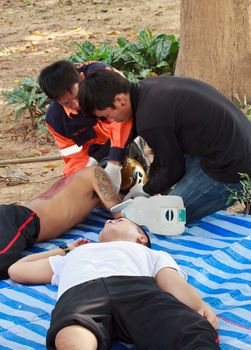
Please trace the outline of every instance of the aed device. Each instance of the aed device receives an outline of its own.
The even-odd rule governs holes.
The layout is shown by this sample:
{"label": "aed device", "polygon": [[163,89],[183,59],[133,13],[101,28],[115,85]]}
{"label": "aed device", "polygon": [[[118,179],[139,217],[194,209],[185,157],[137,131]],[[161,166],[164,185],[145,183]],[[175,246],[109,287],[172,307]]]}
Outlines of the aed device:
{"label": "aed device", "polygon": [[148,198],[144,197],[137,197],[126,201],[114,206],[109,210],[113,213],[120,211],[123,215],[125,217],[133,221],[139,225],[146,225],[150,231],[154,233],[167,236],[176,235],[183,233],[185,229],[186,217],[186,211],[181,196],[157,195]]}

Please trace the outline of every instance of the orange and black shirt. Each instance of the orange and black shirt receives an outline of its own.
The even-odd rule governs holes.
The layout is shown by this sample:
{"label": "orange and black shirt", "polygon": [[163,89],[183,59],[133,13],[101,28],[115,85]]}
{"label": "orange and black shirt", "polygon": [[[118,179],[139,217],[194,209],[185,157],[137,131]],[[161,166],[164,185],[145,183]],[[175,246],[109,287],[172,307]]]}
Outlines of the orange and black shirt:
{"label": "orange and black shirt", "polygon": [[[55,100],[51,102],[46,115],[46,124],[49,131],[53,136],[65,163],[64,175],[68,175],[80,169],[89,165],[89,155],[88,151],[92,145],[105,145],[110,140],[110,147],[108,160],[123,162],[126,155],[126,148],[130,140],[132,127],[132,120],[125,122],[119,123],[103,121],[97,118],[89,119],[83,115],[81,111],[72,110],[63,106]],[[108,65],[102,62],[88,62],[77,66],[79,73],[82,72],[86,75],[94,70],[109,67]]]}

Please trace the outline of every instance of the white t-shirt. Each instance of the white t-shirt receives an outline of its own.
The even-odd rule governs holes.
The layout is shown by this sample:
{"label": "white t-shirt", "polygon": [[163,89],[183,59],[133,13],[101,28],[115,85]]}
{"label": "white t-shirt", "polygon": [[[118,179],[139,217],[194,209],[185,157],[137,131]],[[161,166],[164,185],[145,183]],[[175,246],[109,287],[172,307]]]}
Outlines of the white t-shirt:
{"label": "white t-shirt", "polygon": [[163,268],[168,267],[176,269],[186,280],[186,275],[179,267],[171,256],[165,252],[152,250],[143,245],[137,243],[125,241],[112,241],[114,242],[96,243],[89,243],[81,246],[75,249],[65,256],[51,256],[49,259],[53,274],[51,283],[59,286],[58,291],[58,298],[67,290],[72,287],[91,280],[103,277],[118,276],[142,276],[155,277],[158,272]]}

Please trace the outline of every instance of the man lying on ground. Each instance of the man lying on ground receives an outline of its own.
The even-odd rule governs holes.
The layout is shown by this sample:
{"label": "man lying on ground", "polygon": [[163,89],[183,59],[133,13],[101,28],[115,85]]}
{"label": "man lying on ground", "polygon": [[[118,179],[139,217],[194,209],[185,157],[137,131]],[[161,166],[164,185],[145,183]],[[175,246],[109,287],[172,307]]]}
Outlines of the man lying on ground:
{"label": "man lying on ground", "polygon": [[106,172],[100,166],[95,166],[79,170],[79,171],[73,174],[60,179],[47,191],[39,195],[23,205],[17,205],[13,204],[5,205],[0,205],[0,279],[7,278],[7,271],[8,267],[20,258],[22,251],[30,247],[37,242],[53,239],[62,234],[75,225],[79,223],[98,205],[101,200],[105,207],[109,208],[120,202],[120,197],[115,191],[113,186]]}
{"label": "man lying on ground", "polygon": [[146,233],[140,226],[125,218],[114,220],[108,220],[99,235],[99,243],[88,243],[88,240],[81,239],[69,245],[70,253],[66,255],[65,250],[59,249],[27,256],[17,262],[9,268],[9,274],[12,279],[21,283],[50,283],[58,285],[58,300],[54,309],[49,330],[47,336],[47,348],[52,349],[110,350],[113,339],[129,343],[134,343],[138,349],[153,349],[158,350],[167,349],[219,349],[217,333],[215,329],[217,322],[216,316],[212,310],[200,297],[194,288],[185,281],[186,276],[170,255],[164,252],[151,250],[149,238]]}

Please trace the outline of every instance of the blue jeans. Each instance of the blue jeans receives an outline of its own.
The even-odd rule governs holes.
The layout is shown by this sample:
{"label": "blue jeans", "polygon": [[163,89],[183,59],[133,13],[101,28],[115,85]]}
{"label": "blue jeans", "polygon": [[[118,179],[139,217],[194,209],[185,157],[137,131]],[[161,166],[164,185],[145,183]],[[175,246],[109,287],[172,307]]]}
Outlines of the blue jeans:
{"label": "blue jeans", "polygon": [[177,195],[183,197],[184,205],[186,207],[187,223],[200,219],[208,215],[224,209],[233,204],[233,202],[227,204],[227,202],[230,192],[227,188],[239,190],[243,186],[239,183],[223,183],[216,181],[208,176],[205,173],[200,166],[200,159],[196,157],[186,156],[186,171],[183,177],[168,194],[171,195]]}

